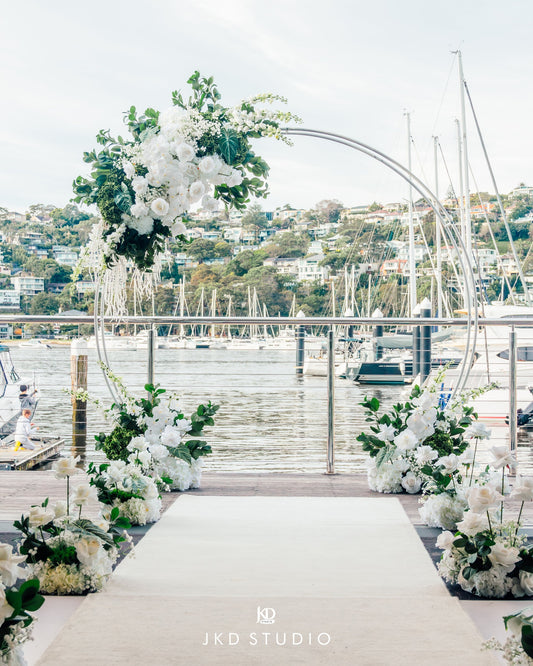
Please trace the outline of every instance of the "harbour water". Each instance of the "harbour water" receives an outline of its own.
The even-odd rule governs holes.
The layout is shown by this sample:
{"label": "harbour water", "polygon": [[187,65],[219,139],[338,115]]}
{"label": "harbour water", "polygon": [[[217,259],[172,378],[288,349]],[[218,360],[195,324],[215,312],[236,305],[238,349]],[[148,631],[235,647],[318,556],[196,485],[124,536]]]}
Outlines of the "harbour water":
{"label": "harbour water", "polygon": [[[251,351],[212,349],[180,350],[159,349],[155,357],[155,382],[179,394],[182,408],[187,416],[199,403],[210,401],[220,405],[215,424],[205,436],[215,451],[206,462],[206,469],[222,472],[266,472],[299,473],[324,472],[326,468],[327,420],[327,387],[325,378],[295,376],[295,351],[267,350]],[[12,345],[12,354],[16,367],[23,378],[35,376],[41,397],[35,421],[44,432],[61,435],[66,439],[66,451],[71,450],[71,399],[64,389],[70,388],[70,346],[56,345],[31,348]],[[365,395],[376,396],[384,407],[392,405],[408,392],[408,387],[388,386],[359,386],[352,381],[337,379],[335,390],[335,471],[341,473],[361,473],[365,471],[366,456],[355,437],[366,427],[365,414],[359,404]],[[115,350],[109,352],[114,372],[121,376],[132,393],[141,396],[147,375],[147,349],[135,351]],[[94,435],[101,431],[110,431],[111,427],[100,410],[90,405],[88,412],[88,432],[86,448],[74,451],[87,461],[102,459],[94,447]],[[88,391],[109,407],[110,397],[94,350],[89,350]],[[519,436],[518,456],[522,470],[533,472],[532,436],[522,432]],[[493,443],[506,442],[507,427],[493,433]]]}

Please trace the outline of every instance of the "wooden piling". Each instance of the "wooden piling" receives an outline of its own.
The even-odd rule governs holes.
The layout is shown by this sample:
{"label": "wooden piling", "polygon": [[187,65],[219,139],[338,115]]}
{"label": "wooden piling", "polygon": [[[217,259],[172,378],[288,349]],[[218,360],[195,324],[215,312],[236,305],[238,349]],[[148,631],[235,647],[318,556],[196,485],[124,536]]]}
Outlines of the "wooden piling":
{"label": "wooden piling", "polygon": [[85,400],[77,399],[75,396],[78,391],[87,391],[87,374],[88,365],[87,344],[85,340],[78,339],[71,342],[71,387],[73,392],[72,399],[72,444],[74,449],[85,446],[87,434],[87,404]]}

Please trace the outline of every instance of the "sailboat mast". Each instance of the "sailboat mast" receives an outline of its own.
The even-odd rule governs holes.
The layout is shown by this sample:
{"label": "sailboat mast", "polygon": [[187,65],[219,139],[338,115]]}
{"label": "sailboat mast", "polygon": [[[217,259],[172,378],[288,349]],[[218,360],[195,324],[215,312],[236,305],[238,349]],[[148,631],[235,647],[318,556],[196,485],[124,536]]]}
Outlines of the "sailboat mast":
{"label": "sailboat mast", "polygon": [[[409,197],[408,201],[409,221],[409,280],[410,314],[412,316],[417,303],[416,284],[416,268],[415,255],[414,232],[413,205],[413,191],[411,181],[409,181]],[[411,143],[411,129],[410,112],[405,112],[407,120],[408,157],[408,171],[412,172]]]}
{"label": "sailboat mast", "polygon": [[[437,309],[439,317],[443,317],[443,306],[442,283],[442,261],[441,238],[441,224],[439,216],[435,213],[435,234],[436,256],[436,278],[437,300]],[[438,137],[434,135],[434,159],[435,181],[435,195],[438,201],[439,199],[439,189],[438,166]]]}
{"label": "sailboat mast", "polygon": [[466,120],[465,93],[465,81],[464,77],[461,51],[459,49],[458,57],[460,85],[461,117],[463,152],[464,203],[464,216],[465,244],[468,261],[472,263],[472,232],[470,199],[469,178],[469,165]]}

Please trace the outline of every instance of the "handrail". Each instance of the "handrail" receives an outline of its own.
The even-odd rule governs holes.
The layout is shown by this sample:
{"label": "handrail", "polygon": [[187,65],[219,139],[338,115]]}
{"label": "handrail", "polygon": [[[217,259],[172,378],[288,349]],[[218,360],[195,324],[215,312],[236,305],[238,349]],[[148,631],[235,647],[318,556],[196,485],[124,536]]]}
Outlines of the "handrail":
{"label": "handrail", "polygon": [[[306,326],[377,326],[395,326],[400,325],[415,326],[420,325],[420,318],[398,317],[385,317],[377,319],[369,317],[248,317],[230,316],[226,317],[218,316],[163,316],[139,316],[105,317],[105,323],[112,324],[152,324],[156,325],[173,324],[239,325]],[[533,315],[526,317],[487,318],[470,319],[466,318],[442,318],[434,317],[424,318],[424,323],[433,326],[472,326],[476,324],[480,326],[505,326],[528,327],[533,326]],[[94,324],[94,316],[30,315],[0,315],[0,324],[47,323],[70,324]]]}

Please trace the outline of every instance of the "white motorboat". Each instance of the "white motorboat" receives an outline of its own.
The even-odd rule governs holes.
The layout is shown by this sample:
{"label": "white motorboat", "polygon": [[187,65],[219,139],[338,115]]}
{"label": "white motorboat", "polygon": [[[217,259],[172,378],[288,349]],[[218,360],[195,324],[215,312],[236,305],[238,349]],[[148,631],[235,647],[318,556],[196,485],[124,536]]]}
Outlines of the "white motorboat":
{"label": "white motorboat", "polygon": [[[119,336],[115,335],[110,332],[105,332],[104,337],[106,350],[131,350],[136,349],[136,342],[129,336]],[[94,335],[87,338],[87,347],[91,349],[96,349],[96,339]]]}

